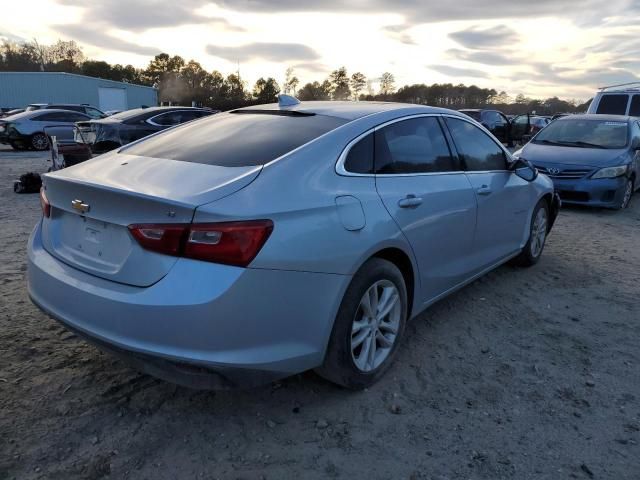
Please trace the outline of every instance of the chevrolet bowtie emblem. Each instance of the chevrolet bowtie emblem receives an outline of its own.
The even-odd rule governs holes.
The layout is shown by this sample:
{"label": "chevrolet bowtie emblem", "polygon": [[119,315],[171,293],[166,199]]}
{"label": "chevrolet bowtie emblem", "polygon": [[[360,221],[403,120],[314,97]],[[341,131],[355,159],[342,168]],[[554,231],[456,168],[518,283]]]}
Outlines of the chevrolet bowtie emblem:
{"label": "chevrolet bowtie emblem", "polygon": [[82,201],[83,200],[76,199],[71,202],[72,208],[82,214],[86,213],[90,210],[90,206]]}

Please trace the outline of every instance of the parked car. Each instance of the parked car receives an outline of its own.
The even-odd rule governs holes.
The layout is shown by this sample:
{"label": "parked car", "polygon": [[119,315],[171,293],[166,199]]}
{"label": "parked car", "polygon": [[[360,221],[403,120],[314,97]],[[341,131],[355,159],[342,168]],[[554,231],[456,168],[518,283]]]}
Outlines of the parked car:
{"label": "parked car", "polygon": [[626,115],[640,117],[640,82],[635,82],[624,84],[611,86],[602,88],[598,91],[588,107],[587,113],[592,114]]}
{"label": "parked car", "polygon": [[552,120],[548,117],[536,116],[532,116],[529,120],[530,126],[529,135],[534,135],[547,126]]}
{"label": "parked car", "polygon": [[28,111],[0,119],[0,143],[11,145],[14,149],[19,150],[31,149],[38,150],[47,150],[49,147],[49,142],[44,128],[55,126],[72,126],[79,121],[85,121],[91,119],[87,115],[79,112],[64,110],[46,109],[48,110],[36,110]]}
{"label": "parked car", "polygon": [[25,111],[31,111],[45,109],[58,109],[69,110],[79,112],[95,119],[105,118],[108,115],[96,108],[87,104],[74,104],[52,103],[35,103],[27,106]]}
{"label": "parked car", "polygon": [[1,111],[0,112],[0,118],[4,118],[15,114],[24,112],[24,109],[5,109]]}
{"label": "parked car", "polygon": [[181,107],[149,107],[125,111],[102,119],[79,123],[76,142],[88,144],[93,154],[101,154],[149,135],[185,122],[211,115],[219,111],[203,108]]}
{"label": "parked car", "polygon": [[498,140],[511,146],[513,145],[513,139],[511,135],[511,123],[507,116],[498,110],[482,109],[463,109],[459,112],[466,114],[480,123],[492,133]]}
{"label": "parked car", "polygon": [[628,206],[633,193],[640,185],[640,125],[637,118],[622,116],[591,114],[570,116],[557,119],[533,138],[531,142],[513,155],[526,160],[551,178],[564,203],[571,204],[579,204],[620,209]]}
{"label": "parked car", "polygon": [[104,112],[106,116],[111,116],[122,112],[124,110],[109,110]]}
{"label": "parked car", "polygon": [[433,303],[512,258],[525,267],[538,262],[560,205],[551,181],[522,160],[514,161],[503,145],[476,121],[459,112],[417,105],[358,102],[301,102],[281,95],[281,104],[250,107],[219,114],[174,128],[70,168],[45,175],[41,198],[43,214],[28,243],[28,292],[34,303],[72,330],[159,378],[202,388],[256,385],[314,368],[331,381],[354,389],[369,386],[385,372],[398,350],[407,322]]}

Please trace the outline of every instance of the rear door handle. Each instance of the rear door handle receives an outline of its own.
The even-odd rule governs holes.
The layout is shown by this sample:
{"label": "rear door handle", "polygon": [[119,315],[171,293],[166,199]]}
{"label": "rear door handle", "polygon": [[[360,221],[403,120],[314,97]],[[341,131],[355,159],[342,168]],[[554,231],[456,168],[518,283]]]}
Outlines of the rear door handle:
{"label": "rear door handle", "polygon": [[412,194],[408,194],[405,198],[399,200],[398,202],[398,206],[402,208],[414,208],[422,204],[423,203],[423,199]]}
{"label": "rear door handle", "polygon": [[483,185],[476,190],[479,195],[489,195],[492,193],[492,189],[488,186],[487,185]]}

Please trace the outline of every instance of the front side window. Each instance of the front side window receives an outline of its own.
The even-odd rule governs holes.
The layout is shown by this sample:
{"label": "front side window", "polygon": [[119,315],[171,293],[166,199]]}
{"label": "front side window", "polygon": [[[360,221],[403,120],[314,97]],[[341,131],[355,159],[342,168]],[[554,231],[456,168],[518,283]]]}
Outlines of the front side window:
{"label": "front side window", "polygon": [[375,132],[375,171],[379,174],[406,174],[413,173],[446,172],[457,170],[452,156],[437,117],[421,117],[397,122],[387,126]]}
{"label": "front side window", "polygon": [[599,103],[597,109],[597,114],[626,115],[627,105],[629,96],[625,94],[609,94],[607,95],[602,95]]}
{"label": "front side window", "polygon": [[167,126],[177,125],[177,124],[181,123],[181,112],[177,111],[172,112],[168,112],[151,118],[150,121],[158,125]]}
{"label": "front side window", "polygon": [[640,115],[640,95],[634,95],[632,98],[629,112],[629,116],[639,117]]}
{"label": "front side window", "polygon": [[476,126],[466,121],[452,118],[446,118],[446,122],[449,128],[459,155],[466,167],[467,171],[482,171],[503,170],[507,169],[506,157],[502,148],[486,134]]}

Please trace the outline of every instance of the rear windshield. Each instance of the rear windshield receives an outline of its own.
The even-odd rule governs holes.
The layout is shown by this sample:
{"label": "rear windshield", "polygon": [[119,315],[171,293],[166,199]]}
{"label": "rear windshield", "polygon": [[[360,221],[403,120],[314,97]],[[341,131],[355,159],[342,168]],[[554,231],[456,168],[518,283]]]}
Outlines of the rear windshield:
{"label": "rear windshield", "polygon": [[565,117],[550,124],[542,130],[533,140],[534,143],[555,144],[562,146],[566,146],[590,148],[602,148],[617,149],[626,147],[628,139],[628,125],[626,121],[591,120],[581,119],[570,119]]}
{"label": "rear windshield", "polygon": [[611,94],[609,95],[603,95],[601,98],[597,108],[597,114],[605,114],[622,115],[626,115],[627,105],[629,96],[625,94]]}
{"label": "rear windshield", "polygon": [[178,127],[122,150],[126,154],[169,159],[197,163],[231,167],[263,165],[328,132],[344,124],[346,120],[334,117],[321,115],[289,116],[260,113],[223,113]]}

